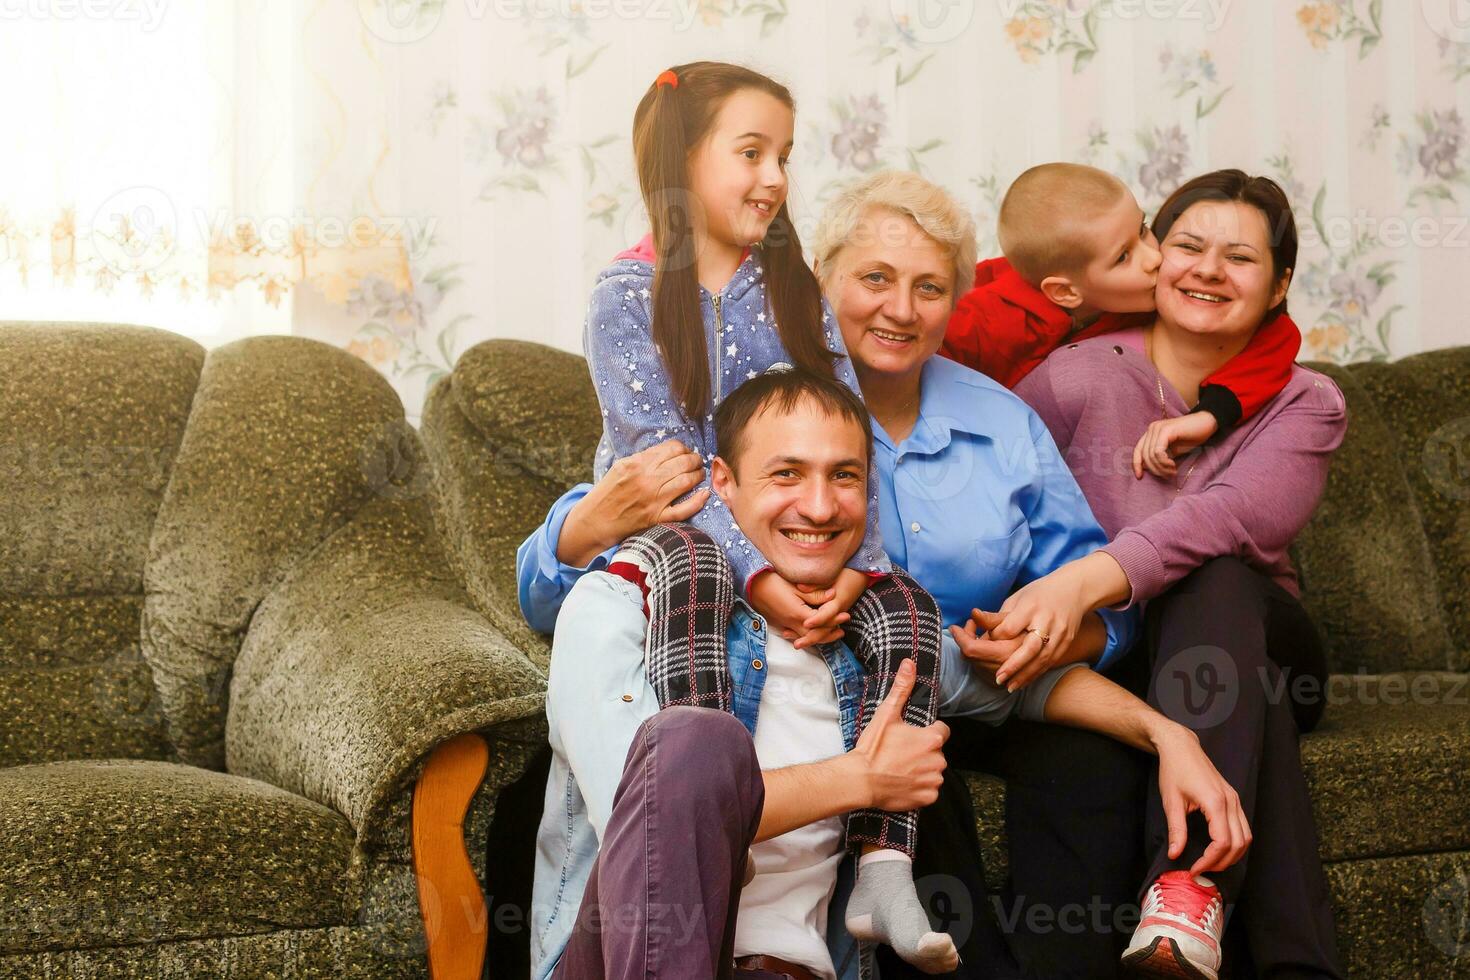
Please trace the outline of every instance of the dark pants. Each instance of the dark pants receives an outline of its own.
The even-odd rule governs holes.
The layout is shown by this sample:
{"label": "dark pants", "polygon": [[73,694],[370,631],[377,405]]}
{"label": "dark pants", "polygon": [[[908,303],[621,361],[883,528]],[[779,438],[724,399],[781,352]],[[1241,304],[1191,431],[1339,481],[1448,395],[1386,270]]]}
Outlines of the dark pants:
{"label": "dark pants", "polygon": [[[1236,790],[1253,834],[1253,844],[1245,859],[1225,871],[1211,874],[1247,943],[1257,975],[1270,978],[1343,977],[1311,803],[1299,756],[1298,735],[1315,727],[1323,712],[1327,665],[1322,640],[1300,602],[1268,578],[1233,557],[1210,560],[1148,605],[1145,624],[1150,658],[1149,703],[1169,717],[1193,729],[1213,763]],[[1148,795],[1145,838],[1151,862],[1144,888],[1166,870],[1189,868],[1209,843],[1208,829],[1199,814],[1191,815],[1189,842],[1179,860],[1167,857],[1167,827],[1154,776]]]}
{"label": "dark pants", "polygon": [[558,980],[640,977],[664,977],[676,980],[704,977],[762,976],[732,969],[735,928],[746,856],[758,828],[764,801],[764,785],[751,736],[732,714],[707,708],[671,707],[642,723],[630,748],[599,852],[588,880],[572,935],[553,975]]}
{"label": "dark pants", "polygon": [[[1137,922],[1137,887],[1143,869],[1140,820],[1147,757],[1107,737],[1067,727],[1013,720],[996,727],[962,719],[945,719],[953,731],[945,751],[950,764],[938,802],[920,812],[915,878],[936,926],[954,933],[963,963],[955,976],[982,978],[1111,978],[1119,976],[1119,959]],[[1005,820],[1010,866],[1009,886],[994,894],[985,883],[970,795],[959,769],[990,773],[1007,782]],[[880,947],[879,960],[884,980],[924,976]]]}

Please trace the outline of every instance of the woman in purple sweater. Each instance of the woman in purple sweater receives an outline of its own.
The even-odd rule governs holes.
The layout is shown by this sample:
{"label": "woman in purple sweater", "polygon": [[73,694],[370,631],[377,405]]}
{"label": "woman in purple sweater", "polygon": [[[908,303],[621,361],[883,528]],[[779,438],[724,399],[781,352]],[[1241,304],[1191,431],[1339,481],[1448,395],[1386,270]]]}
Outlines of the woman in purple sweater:
{"label": "woman in purple sweater", "polygon": [[[1061,348],[1014,389],[1044,420],[1112,543],[1015,592],[990,631],[1000,639],[1032,626],[1043,634],[1002,671],[1018,686],[1056,665],[1043,636],[1072,634],[1084,614],[1099,607],[1145,603],[1146,649],[1133,652],[1136,669],[1148,668],[1147,697],[1156,709],[1195,730],[1210,758],[1239,794],[1255,840],[1245,859],[1210,880],[1186,871],[1210,838],[1191,816],[1191,844],[1177,860],[1168,860],[1164,844],[1165,817],[1151,793],[1145,844],[1153,858],[1143,898],[1143,919],[1123,960],[1144,972],[1162,976],[1217,977],[1225,911],[1236,903],[1255,969],[1263,977],[1342,977],[1310,803],[1296,740],[1319,721],[1327,667],[1321,640],[1302,606],[1287,548],[1309,519],[1322,492],[1332,456],[1347,425],[1344,397],[1332,380],[1298,365],[1285,389],[1254,418],[1177,460],[1139,440],[1156,421],[1182,416],[1197,402],[1200,382],[1245,346],[1261,324],[1286,311],[1286,294],[1296,260],[1297,236],[1289,202],[1274,181],[1226,169],[1190,180],[1166,200],[1152,226],[1163,251],[1153,322]],[[1165,478],[1144,471],[1142,453],[1152,453]]]}

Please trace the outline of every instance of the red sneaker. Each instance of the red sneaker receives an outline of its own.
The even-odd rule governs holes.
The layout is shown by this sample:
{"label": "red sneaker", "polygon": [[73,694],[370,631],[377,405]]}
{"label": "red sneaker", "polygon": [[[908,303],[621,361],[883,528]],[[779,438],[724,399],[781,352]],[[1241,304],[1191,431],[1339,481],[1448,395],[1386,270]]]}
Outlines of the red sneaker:
{"label": "red sneaker", "polygon": [[1223,927],[1223,905],[1220,892],[1208,878],[1191,876],[1188,871],[1169,871],[1160,876],[1149,889],[1144,904],[1141,921],[1122,959],[1123,964],[1143,975],[1191,980],[1217,980],[1221,961],[1221,935]]}

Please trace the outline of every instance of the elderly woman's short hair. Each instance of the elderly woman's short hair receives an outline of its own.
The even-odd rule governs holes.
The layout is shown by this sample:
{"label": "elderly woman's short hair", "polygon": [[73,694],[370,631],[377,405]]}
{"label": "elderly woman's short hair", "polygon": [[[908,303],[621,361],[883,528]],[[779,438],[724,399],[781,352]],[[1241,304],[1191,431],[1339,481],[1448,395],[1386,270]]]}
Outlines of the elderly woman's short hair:
{"label": "elderly woman's short hair", "polygon": [[833,270],[835,257],[847,245],[854,244],[853,237],[865,212],[878,207],[910,218],[951,257],[954,263],[954,295],[956,299],[973,285],[977,252],[974,221],[969,214],[946,190],[914,172],[886,169],[848,185],[826,206],[814,237],[813,252],[824,289]]}

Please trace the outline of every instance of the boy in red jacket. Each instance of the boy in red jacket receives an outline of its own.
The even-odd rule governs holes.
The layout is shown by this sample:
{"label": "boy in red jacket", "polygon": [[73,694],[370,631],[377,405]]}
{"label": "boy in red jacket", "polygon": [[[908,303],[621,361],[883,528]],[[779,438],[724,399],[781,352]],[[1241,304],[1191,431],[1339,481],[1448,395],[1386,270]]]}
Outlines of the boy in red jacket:
{"label": "boy in red jacket", "polygon": [[[1012,388],[1060,345],[1111,331],[1155,309],[1154,290],[1161,258],[1159,247],[1134,196],[1121,181],[1096,167],[1052,162],[1028,169],[1013,182],[1001,204],[997,232],[1004,256],[978,263],[974,287],[960,298],[949,321],[941,353]],[[1175,459],[1255,413],[1286,385],[1302,339],[1294,322],[1284,314],[1259,329],[1245,349],[1203,383],[1194,413],[1153,423],[1135,448],[1133,470],[1172,478],[1176,470]]]}

